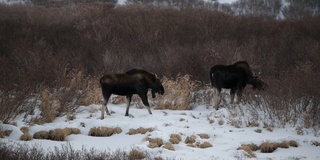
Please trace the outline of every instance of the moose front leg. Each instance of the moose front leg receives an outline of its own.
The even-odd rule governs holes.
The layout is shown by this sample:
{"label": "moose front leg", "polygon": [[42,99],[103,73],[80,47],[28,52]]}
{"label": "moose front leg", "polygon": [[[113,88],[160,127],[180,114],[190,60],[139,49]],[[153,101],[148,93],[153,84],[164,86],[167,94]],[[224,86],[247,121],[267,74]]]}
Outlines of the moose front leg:
{"label": "moose front leg", "polygon": [[143,102],[143,103],[146,107],[150,115],[151,114],[152,114],[149,103],[148,102],[147,93],[143,94],[139,94],[140,97]]}
{"label": "moose front leg", "polygon": [[132,95],[128,95],[126,96],[127,100],[127,106],[125,116],[129,116],[129,109],[132,97]]}
{"label": "moose front leg", "polygon": [[214,86],[213,91],[213,100],[214,106],[216,109],[217,111],[219,108],[219,104],[220,106],[221,99],[220,95],[221,89],[215,88]]}

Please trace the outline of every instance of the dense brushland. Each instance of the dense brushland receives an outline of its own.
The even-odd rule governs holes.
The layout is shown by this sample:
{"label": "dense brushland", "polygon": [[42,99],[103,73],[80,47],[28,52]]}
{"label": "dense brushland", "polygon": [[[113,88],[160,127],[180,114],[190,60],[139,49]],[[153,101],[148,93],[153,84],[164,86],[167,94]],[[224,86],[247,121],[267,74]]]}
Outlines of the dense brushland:
{"label": "dense brushland", "polygon": [[[247,60],[256,73],[260,73],[264,80],[268,85],[268,89],[263,92],[254,92],[247,88],[245,92],[247,103],[259,104],[277,116],[283,124],[290,122],[296,123],[299,118],[303,119],[305,128],[318,126],[320,122],[320,94],[319,90],[320,68],[320,17],[307,14],[302,17],[287,16],[284,20],[275,20],[273,16],[236,15],[212,10],[205,7],[183,7],[179,9],[169,7],[145,5],[128,5],[116,7],[112,4],[94,3],[61,6],[57,7],[22,5],[0,5],[0,108],[0,120],[6,123],[20,113],[33,114],[33,109],[39,107],[45,113],[32,123],[43,123],[53,121],[55,117],[71,113],[80,105],[86,105],[94,103],[100,103],[101,94],[99,89],[98,80],[102,74],[119,72],[123,72],[133,67],[145,68],[163,77],[163,81],[167,82],[171,79],[178,82],[187,79],[187,86],[185,91],[179,92],[185,96],[190,96],[186,93],[207,89],[206,84],[209,84],[209,68],[216,64],[231,64],[238,60]],[[190,109],[188,105],[195,102],[189,99],[184,105],[184,109]],[[260,97],[252,96],[259,93]]]}

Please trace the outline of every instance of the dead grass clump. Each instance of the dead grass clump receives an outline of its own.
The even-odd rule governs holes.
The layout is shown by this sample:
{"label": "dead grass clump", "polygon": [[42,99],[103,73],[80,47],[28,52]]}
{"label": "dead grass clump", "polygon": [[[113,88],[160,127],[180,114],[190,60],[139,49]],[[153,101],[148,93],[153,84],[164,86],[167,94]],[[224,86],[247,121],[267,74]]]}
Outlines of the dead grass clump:
{"label": "dead grass clump", "polygon": [[245,155],[250,158],[256,158],[256,155],[253,151],[249,145],[242,145],[242,146],[238,148],[238,150],[242,150],[246,152],[246,154]]}
{"label": "dead grass clump", "polygon": [[235,127],[236,128],[241,128],[241,127],[238,121],[232,120],[229,122],[230,125]]}
{"label": "dead grass clump", "polygon": [[319,145],[320,147],[320,142],[316,141],[312,141],[311,144],[318,147]]}
{"label": "dead grass clump", "polygon": [[154,148],[161,147],[163,144],[163,140],[159,138],[149,138],[148,136],[147,141],[149,141],[149,143],[148,147],[150,148]]}
{"label": "dead grass clump", "polygon": [[175,149],[173,145],[169,142],[168,142],[164,144],[164,148],[169,149],[167,150],[175,151]]}
{"label": "dead grass clump", "polygon": [[246,126],[249,127],[259,127],[259,123],[260,122],[256,121],[252,120],[254,121],[249,121]]}
{"label": "dead grass clump", "polygon": [[294,140],[290,140],[289,143],[290,146],[294,147],[298,147],[300,145]]}
{"label": "dead grass clump", "polygon": [[253,130],[258,133],[262,133],[262,130],[260,129],[255,129],[257,130]]}
{"label": "dead grass clump", "polygon": [[[80,134],[80,130],[77,128],[66,128],[62,129],[58,128],[53,130],[47,131],[42,131],[36,132],[33,136],[34,139],[47,139],[57,141],[65,141],[68,135],[69,136],[71,134]],[[26,138],[28,138],[27,136]]]}
{"label": "dead grass clump", "polygon": [[57,108],[60,108],[58,101],[58,96],[57,94],[52,92],[47,89],[45,89],[40,93],[40,97],[41,103],[39,107],[39,108],[41,111],[40,117],[34,120],[34,123],[38,124],[49,123],[53,121],[56,117],[56,112]]}
{"label": "dead grass clump", "polygon": [[106,127],[95,127],[91,128],[89,132],[89,136],[105,137],[108,137],[113,135],[114,134],[118,134],[122,132],[122,129],[118,127],[114,128]]}
{"label": "dead grass clump", "polygon": [[49,132],[47,131],[38,131],[40,132],[36,132],[33,136],[34,139],[49,139],[50,135],[49,137]]}
{"label": "dead grass clump", "polygon": [[284,141],[277,143],[277,147],[282,148],[289,148],[289,142],[284,140]]}
{"label": "dead grass clump", "polygon": [[169,141],[173,144],[178,144],[181,140],[181,136],[178,134],[171,134],[170,137]]}
{"label": "dead grass clump", "polygon": [[53,129],[55,130],[50,130],[49,133],[49,138],[50,140],[59,141],[65,141],[67,136],[64,131],[63,129]]}
{"label": "dead grass clump", "polygon": [[76,134],[80,134],[81,133],[80,129],[76,128],[64,128],[63,130],[66,135]]}
{"label": "dead grass clump", "polygon": [[208,148],[214,146],[209,142],[206,141],[200,144],[198,144],[196,145],[200,148]]}
{"label": "dead grass clump", "polygon": [[244,144],[247,146],[253,151],[255,151],[259,150],[259,146],[255,144],[251,143],[252,144]]}
{"label": "dead grass clump", "polygon": [[187,136],[185,140],[185,143],[188,144],[192,144],[196,142],[196,136],[194,135],[190,135],[192,136]]}
{"label": "dead grass clump", "polygon": [[163,160],[163,158],[161,157],[154,157],[154,160]]}
{"label": "dead grass clump", "polygon": [[188,147],[196,148],[198,146],[195,144],[187,144]]}
{"label": "dead grass clump", "polygon": [[28,141],[33,139],[31,135],[29,133],[29,128],[27,127],[21,127],[20,129],[23,133],[23,135],[21,135],[20,140],[24,141]]}
{"label": "dead grass clump", "polygon": [[131,135],[138,134],[145,134],[147,132],[153,132],[154,130],[154,128],[146,128],[140,127],[136,129],[130,129],[127,134]]}
{"label": "dead grass clump", "polygon": [[25,141],[29,141],[33,139],[31,135],[27,132],[28,133],[24,133],[24,134],[20,136],[20,140]]}
{"label": "dead grass clump", "polygon": [[136,149],[132,149],[129,154],[128,159],[131,160],[137,160],[146,158],[146,157],[145,153]]}
{"label": "dead grass clump", "polygon": [[263,142],[260,146],[261,147],[259,147],[262,153],[271,153],[275,150],[277,149],[277,143],[268,142],[267,140],[267,142]]}
{"label": "dead grass clump", "polygon": [[200,133],[202,134],[197,134],[199,135],[201,139],[209,139],[210,138],[208,134],[204,133]]}
{"label": "dead grass clump", "polygon": [[85,105],[96,104],[100,104],[101,102],[101,96],[102,98],[101,90],[100,86],[96,84],[96,78],[94,77],[89,77],[84,75],[82,71],[78,71],[72,74],[74,74],[74,75],[69,83],[70,83],[69,86],[71,86],[74,88],[80,89],[82,91],[83,95],[79,96],[79,99],[78,104]]}
{"label": "dead grass clump", "polygon": [[209,122],[209,124],[213,124],[215,122],[214,119],[212,119],[208,117],[207,119]]}
{"label": "dead grass clump", "polygon": [[25,133],[29,132],[29,128],[27,127],[21,127],[20,130],[21,131],[24,133]]}
{"label": "dead grass clump", "polygon": [[222,119],[221,118],[218,122],[219,125],[223,125],[224,124],[224,120]]}
{"label": "dead grass clump", "polygon": [[4,130],[0,129],[0,138],[3,138],[9,136],[11,134],[12,130]]}
{"label": "dead grass clump", "polygon": [[175,80],[170,79],[166,78],[166,77],[162,79],[162,83],[165,89],[165,92],[163,96],[162,95],[159,101],[158,99],[158,104],[154,105],[157,106],[154,108],[158,109],[162,109],[181,110],[189,110],[191,109],[190,105],[192,102],[192,95],[191,93],[200,85],[196,81],[192,81],[190,75],[183,75],[185,76],[178,75]]}

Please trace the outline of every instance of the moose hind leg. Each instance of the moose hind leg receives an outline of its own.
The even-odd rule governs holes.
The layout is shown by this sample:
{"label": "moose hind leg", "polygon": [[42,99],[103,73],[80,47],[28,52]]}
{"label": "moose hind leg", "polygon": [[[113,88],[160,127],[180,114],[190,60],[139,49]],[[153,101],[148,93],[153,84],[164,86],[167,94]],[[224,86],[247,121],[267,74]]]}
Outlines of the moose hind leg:
{"label": "moose hind leg", "polygon": [[104,113],[106,110],[107,115],[111,115],[108,109],[107,105],[110,95],[108,94],[109,95],[104,96],[106,95],[102,96],[104,97],[104,99],[102,103],[101,114],[101,119],[104,119]]}
{"label": "moose hind leg", "polygon": [[132,97],[132,95],[128,95],[126,96],[127,100],[127,106],[125,114],[125,116],[129,116],[129,109]]}
{"label": "moose hind leg", "polygon": [[139,94],[140,97],[143,102],[143,103],[146,107],[150,115],[151,114],[152,114],[148,100],[147,95],[147,93],[143,94]]}
{"label": "moose hind leg", "polygon": [[213,100],[214,106],[216,109],[217,110],[218,110],[221,99],[220,98],[220,90],[216,88],[213,88]]}

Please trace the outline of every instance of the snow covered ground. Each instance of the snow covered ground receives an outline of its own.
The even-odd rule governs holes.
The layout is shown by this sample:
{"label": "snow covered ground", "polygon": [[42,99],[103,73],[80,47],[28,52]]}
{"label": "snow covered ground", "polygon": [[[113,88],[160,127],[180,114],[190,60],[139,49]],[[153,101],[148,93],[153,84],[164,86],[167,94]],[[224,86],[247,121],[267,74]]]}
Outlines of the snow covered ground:
{"label": "snow covered ground", "polygon": [[[235,121],[245,121],[251,117],[245,113],[236,115],[229,111],[231,107],[247,107],[242,105],[223,107],[217,111],[211,107],[198,106],[192,110],[152,110],[153,114],[150,116],[145,108],[139,109],[134,106],[130,108],[130,117],[124,117],[126,104],[117,105],[109,104],[109,109],[114,112],[111,116],[107,116],[104,120],[99,119],[101,114],[100,109],[101,105],[97,105],[81,106],[74,120],[67,120],[66,116],[58,118],[52,123],[48,123],[41,125],[36,125],[30,126],[23,122],[23,115],[16,118],[17,126],[4,124],[0,124],[3,129],[8,129],[13,130],[10,136],[0,140],[10,143],[17,143],[26,144],[30,146],[40,146],[46,150],[51,150],[62,145],[70,144],[75,149],[80,150],[84,147],[88,149],[92,148],[103,151],[115,151],[120,149],[124,151],[129,151],[133,148],[136,148],[147,151],[154,156],[170,159],[193,160],[248,159],[242,150],[236,150],[243,144],[249,144],[253,143],[259,145],[263,142],[280,142],[284,140],[295,140],[300,145],[297,147],[290,147],[286,149],[278,148],[272,153],[263,153],[259,150],[254,152],[256,155],[256,159],[291,160],[296,159],[320,160],[320,147],[312,145],[313,141],[320,141],[319,137],[315,136],[315,132],[311,129],[304,129],[303,135],[298,135],[295,127],[288,126],[283,128],[276,127],[269,131],[261,125],[256,127],[241,125],[237,127],[230,122]],[[56,128],[75,127],[81,129],[81,134],[73,135],[68,136],[66,141],[61,142],[57,141],[34,139],[30,141],[20,141],[19,139],[22,134],[20,128],[24,126],[27,126],[31,135],[42,130],[48,131]],[[169,150],[163,147],[153,148],[148,147],[150,141],[146,141],[146,137],[155,138],[161,138],[164,142],[169,142],[170,134],[177,134],[181,135],[181,140],[179,144],[173,144],[175,151]],[[88,136],[89,130],[93,127],[102,127],[100,126],[115,127],[120,127],[123,131],[119,134],[115,134],[109,137],[96,137]],[[186,137],[196,135],[196,142],[203,143],[205,140],[214,146],[208,148],[190,147],[185,142]],[[148,128],[150,127],[156,130],[142,134],[131,135],[125,134],[131,129],[136,129],[140,127]],[[202,139],[198,134],[205,133],[209,135],[209,139]],[[261,133],[256,132],[257,129],[261,129]]]}

